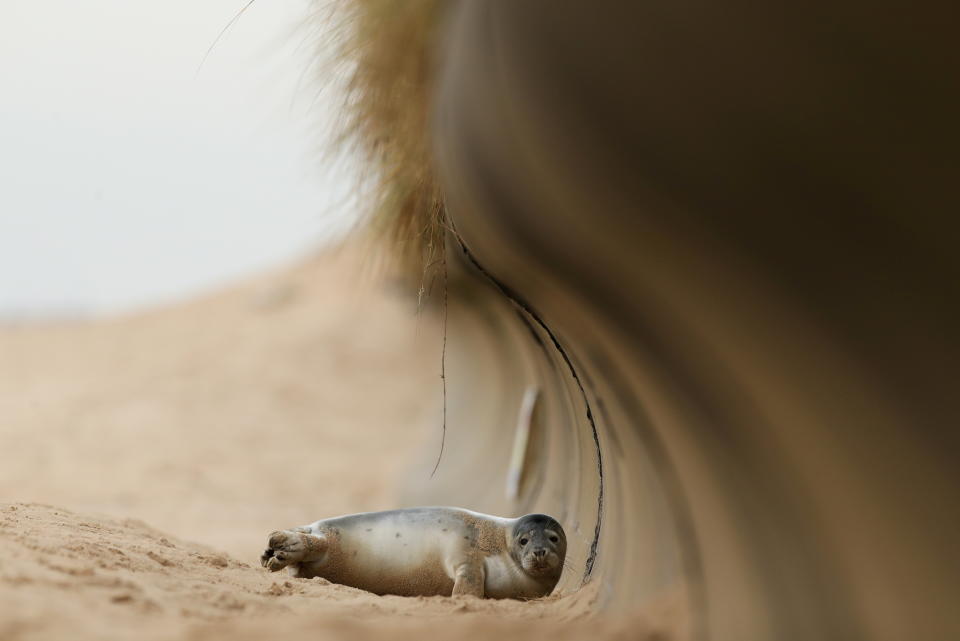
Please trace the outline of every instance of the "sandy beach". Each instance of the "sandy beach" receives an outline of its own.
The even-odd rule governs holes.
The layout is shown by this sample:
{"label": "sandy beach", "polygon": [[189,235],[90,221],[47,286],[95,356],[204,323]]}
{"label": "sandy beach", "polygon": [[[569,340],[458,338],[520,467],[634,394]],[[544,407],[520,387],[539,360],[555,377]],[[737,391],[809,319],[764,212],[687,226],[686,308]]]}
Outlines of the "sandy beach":
{"label": "sandy beach", "polygon": [[381,597],[343,586],[267,573],[256,560],[270,531],[338,514],[394,507],[414,453],[438,439],[440,333],[437,321],[397,287],[373,278],[357,252],[331,252],[290,269],[258,277],[191,302],[126,317],[79,323],[8,327],[0,331],[0,434],[3,445],[0,491],[0,639],[261,638],[288,632],[324,638],[420,638],[427,634],[461,638],[575,638],[656,632],[658,625],[643,619],[603,623],[587,620],[589,589],[576,596],[531,602],[444,598]]}

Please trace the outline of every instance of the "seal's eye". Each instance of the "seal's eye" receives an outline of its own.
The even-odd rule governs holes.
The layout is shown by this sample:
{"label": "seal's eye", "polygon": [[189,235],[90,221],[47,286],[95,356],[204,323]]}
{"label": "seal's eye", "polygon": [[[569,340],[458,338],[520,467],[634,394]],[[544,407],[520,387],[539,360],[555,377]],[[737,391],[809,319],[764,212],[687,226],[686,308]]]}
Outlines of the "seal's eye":
{"label": "seal's eye", "polygon": [[557,536],[553,535],[549,537],[549,540],[554,543],[557,543],[559,539],[558,538]]}
{"label": "seal's eye", "polygon": [[521,546],[525,546],[528,542],[528,539],[526,538],[521,538],[519,542]]}

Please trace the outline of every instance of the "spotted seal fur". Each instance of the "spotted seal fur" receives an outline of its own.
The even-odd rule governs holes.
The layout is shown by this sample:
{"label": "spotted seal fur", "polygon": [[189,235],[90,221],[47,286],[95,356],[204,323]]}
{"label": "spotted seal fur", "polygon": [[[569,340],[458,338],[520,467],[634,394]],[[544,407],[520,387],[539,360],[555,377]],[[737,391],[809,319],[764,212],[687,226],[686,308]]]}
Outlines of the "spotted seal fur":
{"label": "spotted seal fur", "polygon": [[549,595],[561,577],[566,550],[566,538],[562,526],[552,517],[542,514],[529,514],[515,519],[503,518],[452,507],[421,507],[379,512],[362,513],[320,520],[309,525],[272,532],[260,562],[271,571],[285,569],[294,576],[305,578],[318,577],[378,594],[409,596],[456,595],[462,594],[493,598],[532,599]]}

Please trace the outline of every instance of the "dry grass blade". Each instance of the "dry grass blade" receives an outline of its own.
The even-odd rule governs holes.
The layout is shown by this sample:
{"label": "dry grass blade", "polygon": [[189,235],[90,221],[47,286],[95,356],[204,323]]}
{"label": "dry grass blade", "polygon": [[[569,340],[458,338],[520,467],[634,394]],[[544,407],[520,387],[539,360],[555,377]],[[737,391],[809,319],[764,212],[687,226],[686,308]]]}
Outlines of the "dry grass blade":
{"label": "dry grass blade", "polygon": [[428,121],[433,80],[434,41],[443,6],[438,0],[318,0],[315,18],[320,27],[324,46],[335,45],[335,69],[325,68],[323,81],[343,80],[345,89],[344,104],[338,135],[339,148],[357,154],[368,171],[365,182],[373,191],[367,194],[364,231],[392,257],[394,266],[425,289],[434,276],[430,268],[442,262],[446,221],[443,199],[433,168]]}

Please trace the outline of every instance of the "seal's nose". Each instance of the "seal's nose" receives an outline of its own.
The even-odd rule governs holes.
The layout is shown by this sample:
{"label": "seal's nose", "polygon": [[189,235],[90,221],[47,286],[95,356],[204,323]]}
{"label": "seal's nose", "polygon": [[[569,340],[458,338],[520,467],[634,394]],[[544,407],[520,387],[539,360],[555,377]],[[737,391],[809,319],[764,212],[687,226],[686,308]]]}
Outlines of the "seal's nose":
{"label": "seal's nose", "polygon": [[542,548],[538,549],[533,552],[534,557],[538,560],[541,560],[546,556],[547,550]]}

